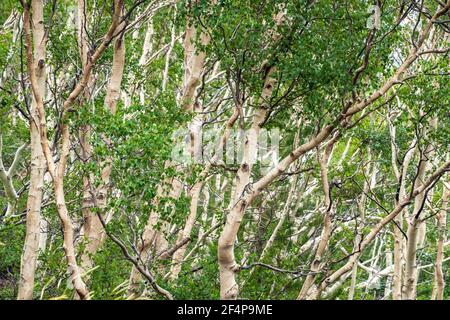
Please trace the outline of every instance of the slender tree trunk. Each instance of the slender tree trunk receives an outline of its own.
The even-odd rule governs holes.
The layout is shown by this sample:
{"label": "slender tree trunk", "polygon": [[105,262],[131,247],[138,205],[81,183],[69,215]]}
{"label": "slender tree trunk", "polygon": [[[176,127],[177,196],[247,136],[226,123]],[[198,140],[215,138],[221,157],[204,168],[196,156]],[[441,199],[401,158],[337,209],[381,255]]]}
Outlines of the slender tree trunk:
{"label": "slender tree trunk", "polygon": [[[393,255],[391,249],[388,247],[390,246],[386,246],[385,256],[386,260],[386,268],[393,271],[393,258],[392,260]],[[383,300],[384,300],[388,299],[391,293],[392,289],[392,283],[393,277],[387,276],[385,287]]]}
{"label": "slender tree trunk", "polygon": [[22,150],[27,146],[25,145],[20,146],[16,151],[14,159],[11,165],[8,170],[4,167],[2,150],[3,148],[3,139],[0,133],[0,181],[4,187],[7,200],[7,210],[4,217],[8,217],[16,213],[16,208],[18,197],[16,190],[13,184],[13,177],[15,174]]}
{"label": "slender tree trunk", "polygon": [[[403,297],[405,299],[415,299],[418,272],[417,267],[417,260],[418,236],[420,224],[423,223],[421,213],[423,209],[425,198],[423,193],[415,198],[414,208],[409,224],[407,234],[408,238],[407,243],[406,259],[405,274],[405,285]],[[415,186],[416,188],[421,185],[425,175],[426,167],[427,162],[422,157],[422,161],[419,166]]]}
{"label": "slender tree trunk", "polygon": [[[359,224],[357,228],[357,233],[355,237],[353,249],[354,252],[358,250],[359,245],[362,240],[364,225],[365,227],[365,208],[367,197],[368,192],[369,193],[370,189],[373,189],[376,184],[377,167],[374,163],[371,176],[370,181],[365,181],[363,189],[363,193],[359,202],[358,203],[358,210],[360,214],[360,220]],[[353,300],[356,287],[357,273],[358,267],[358,263],[355,263],[352,269],[351,279],[351,283],[349,291],[348,300]],[[371,161],[371,154],[369,153],[368,163]],[[369,174],[370,170],[369,167],[365,174]]]}
{"label": "slender tree trunk", "polygon": [[433,300],[443,300],[444,296],[444,291],[445,285],[443,269],[442,268],[444,252],[444,244],[446,240],[447,228],[447,214],[448,204],[450,193],[450,187],[444,183],[443,188],[442,205],[437,217],[438,229],[437,251],[436,255],[435,266],[435,276],[434,281]]}
{"label": "slender tree trunk", "polygon": [[[153,18],[150,18],[150,20],[148,23],[143,46],[143,50],[139,61],[139,65],[140,67],[144,67],[147,63],[153,50],[153,39],[154,33],[153,22]],[[141,85],[139,89],[138,87],[139,93],[139,100],[142,105],[146,104],[145,103],[145,90],[144,86]],[[131,91],[137,90],[135,86]]]}
{"label": "slender tree trunk", "polygon": [[332,152],[335,143],[337,139],[336,135],[328,144],[322,156],[318,158],[320,166],[321,178],[322,186],[325,198],[324,202],[325,206],[323,216],[323,221],[324,223],[320,240],[312,263],[311,264],[310,271],[305,280],[297,299],[304,300],[312,295],[309,295],[309,291],[313,286],[317,273],[320,270],[322,258],[328,245],[329,240],[331,236],[332,228],[333,205],[331,195],[331,189],[328,177],[328,161]]}
{"label": "slender tree trunk", "polygon": [[[17,300],[31,300],[33,297],[33,293],[35,274],[40,238],[40,229],[41,213],[42,195],[44,183],[44,174],[46,169],[45,158],[42,150],[40,133],[38,107],[39,102],[33,94],[30,112],[30,130],[31,152],[30,183],[27,204],[26,234],[21,263],[20,281]],[[46,46],[44,24],[44,4],[43,0],[33,0],[31,5],[33,12],[32,20],[34,57],[33,58],[34,63],[30,64],[29,67],[34,69],[36,81],[36,85],[35,89],[42,98],[45,94],[46,68]],[[30,24],[29,15],[24,15],[24,24]],[[31,46],[31,41],[29,41],[27,46]]]}
{"label": "slender tree trunk", "polygon": [[[393,300],[402,300],[403,282],[403,275],[405,263],[405,252],[406,240],[403,232],[402,232],[404,225],[404,221],[403,217],[408,213],[406,207],[394,220],[393,229],[394,227],[394,265],[392,285],[393,289],[392,296]],[[402,163],[401,172],[398,176],[398,183],[400,184],[399,191],[399,200],[404,198],[406,195],[406,177],[408,170],[408,168],[416,149],[415,147],[416,141],[414,140],[411,144],[409,149],[406,154]]]}
{"label": "slender tree trunk", "polygon": [[162,91],[164,92],[166,89],[168,78],[170,62],[172,54],[173,49],[175,44],[176,36],[176,25],[177,9],[175,4],[174,9],[174,15],[172,25],[171,36],[171,40],[169,48],[166,54],[165,68],[164,68],[162,84]]}
{"label": "slender tree trunk", "polygon": [[[197,33],[196,27],[191,18],[188,17],[186,23],[186,31],[183,45],[184,47],[184,75],[183,88],[181,96],[179,99],[182,109],[190,111],[194,111],[195,95],[196,90],[204,70],[204,66],[206,55],[207,54],[203,51],[196,52],[197,48],[195,44]],[[209,43],[210,39],[207,33],[201,32],[199,37],[202,45],[206,45]]]}
{"label": "slender tree trunk", "polygon": [[[405,286],[403,295],[403,299],[411,300],[416,298],[417,283],[419,275],[417,256],[417,249],[423,245],[425,234],[425,222],[423,219],[423,211],[427,200],[424,194],[420,194],[415,199],[413,212],[410,218],[407,233],[406,263],[405,266]],[[415,188],[420,187],[423,183],[427,169],[429,165],[429,161],[433,156],[434,152],[431,144],[428,144],[420,155],[420,161],[417,170],[416,178],[414,184]],[[431,127],[436,128],[437,123],[437,119],[432,119],[430,122]]]}
{"label": "slender tree trunk", "polygon": [[291,181],[288,193],[288,197],[283,208],[283,210],[277,224],[270,237],[263,249],[259,261],[263,261],[268,251],[272,246],[275,241],[277,236],[285,221],[287,216],[290,211],[293,198],[297,187],[298,175],[296,175]]}

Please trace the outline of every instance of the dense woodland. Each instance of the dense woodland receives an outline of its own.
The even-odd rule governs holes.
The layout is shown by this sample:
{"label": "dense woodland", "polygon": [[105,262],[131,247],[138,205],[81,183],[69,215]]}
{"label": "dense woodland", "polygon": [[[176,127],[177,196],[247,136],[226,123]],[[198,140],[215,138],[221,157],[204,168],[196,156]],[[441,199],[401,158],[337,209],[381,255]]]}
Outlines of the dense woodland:
{"label": "dense woodland", "polygon": [[[450,91],[449,80],[450,0],[54,0],[0,0],[0,299],[77,299],[224,299],[437,300],[450,299],[450,246],[448,227],[450,152]],[[259,138],[263,132],[271,133],[268,145]],[[237,156],[231,162],[223,155],[236,151]]]}

